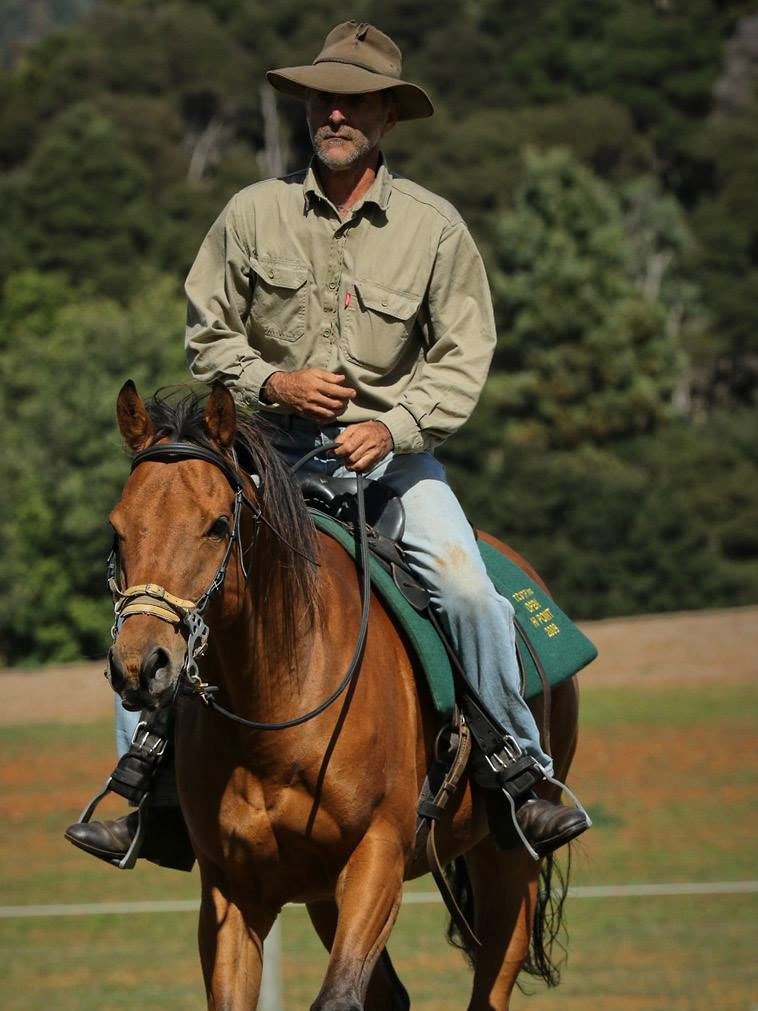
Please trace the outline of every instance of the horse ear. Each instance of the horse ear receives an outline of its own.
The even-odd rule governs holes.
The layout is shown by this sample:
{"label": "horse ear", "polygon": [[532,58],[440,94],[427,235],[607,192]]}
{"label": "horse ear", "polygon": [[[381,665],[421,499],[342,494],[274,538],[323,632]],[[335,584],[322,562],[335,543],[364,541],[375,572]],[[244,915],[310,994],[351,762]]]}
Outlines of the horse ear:
{"label": "horse ear", "polygon": [[206,431],[210,438],[214,442],[222,449],[227,449],[231,447],[235,438],[237,426],[235,404],[231,394],[225,385],[219,382],[215,382],[206,406],[204,420]]}
{"label": "horse ear", "polygon": [[126,444],[133,452],[137,452],[147,446],[155,433],[155,427],[136,388],[134,382],[130,379],[125,382],[120,391],[117,400],[117,417],[119,430]]}

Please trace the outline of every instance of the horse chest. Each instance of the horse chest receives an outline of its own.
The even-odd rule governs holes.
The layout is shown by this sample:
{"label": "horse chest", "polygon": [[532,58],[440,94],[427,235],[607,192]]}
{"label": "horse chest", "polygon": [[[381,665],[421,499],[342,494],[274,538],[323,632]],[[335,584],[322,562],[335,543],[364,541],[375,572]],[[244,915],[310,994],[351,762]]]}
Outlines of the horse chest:
{"label": "horse chest", "polygon": [[280,859],[292,849],[302,853],[303,844],[312,847],[338,847],[345,834],[345,825],[339,814],[317,800],[306,786],[301,784],[277,785],[248,777],[243,784],[232,782],[224,793],[219,806],[218,831],[226,845],[245,846],[251,859],[267,859],[274,856]]}

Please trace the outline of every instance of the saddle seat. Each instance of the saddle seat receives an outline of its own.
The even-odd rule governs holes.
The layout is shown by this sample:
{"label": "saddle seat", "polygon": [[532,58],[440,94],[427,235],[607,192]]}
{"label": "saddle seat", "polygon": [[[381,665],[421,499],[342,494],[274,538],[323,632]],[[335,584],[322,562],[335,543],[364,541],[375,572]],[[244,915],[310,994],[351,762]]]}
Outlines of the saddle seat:
{"label": "saddle seat", "polygon": [[[354,523],[357,517],[356,497],[357,491],[357,477],[327,477],[308,475],[301,476],[296,473],[295,477],[308,504],[346,523]],[[364,486],[364,498],[367,524],[375,534],[395,543],[400,543],[404,534],[405,514],[401,499],[389,486],[378,481],[365,481]]]}

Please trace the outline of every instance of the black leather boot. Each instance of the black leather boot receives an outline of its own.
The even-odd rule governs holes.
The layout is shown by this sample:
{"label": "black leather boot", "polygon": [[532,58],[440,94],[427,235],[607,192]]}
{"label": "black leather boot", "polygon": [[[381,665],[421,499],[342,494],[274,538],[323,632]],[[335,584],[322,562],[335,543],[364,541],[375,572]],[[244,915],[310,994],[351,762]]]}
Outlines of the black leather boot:
{"label": "black leather boot", "polygon": [[64,831],[64,837],[74,845],[88,853],[113,864],[118,865],[126,855],[137,832],[138,818],[137,812],[133,812],[128,815],[115,820],[80,822],[73,823]]}
{"label": "black leather boot", "polygon": [[[137,852],[137,858],[145,859],[164,867],[186,871],[191,871],[195,858],[181,810],[178,806],[148,806],[142,811],[145,820],[144,838]],[[137,834],[139,825],[139,815],[136,811],[115,820],[79,822],[70,825],[64,832],[64,837],[74,845],[86,852],[116,866],[121,866]]]}
{"label": "black leather boot", "polygon": [[519,826],[530,845],[540,857],[546,856],[562,846],[570,842],[591,826],[585,811],[578,808],[571,808],[540,798],[533,798],[525,801],[516,812],[516,818]]}
{"label": "black leather boot", "polygon": [[491,833],[498,849],[509,850],[519,848],[524,844],[519,834],[519,829],[529,846],[538,857],[546,856],[575,839],[590,827],[591,823],[586,814],[581,808],[567,807],[533,795],[516,806],[515,819],[518,829],[514,823],[514,814],[505,796],[498,790],[487,790],[484,799]]}

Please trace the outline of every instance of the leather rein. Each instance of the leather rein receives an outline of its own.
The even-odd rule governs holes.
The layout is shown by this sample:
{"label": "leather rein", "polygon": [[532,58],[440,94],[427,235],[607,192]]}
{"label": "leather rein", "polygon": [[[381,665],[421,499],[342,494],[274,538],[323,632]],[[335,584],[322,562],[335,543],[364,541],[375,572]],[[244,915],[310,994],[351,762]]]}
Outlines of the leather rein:
{"label": "leather rein", "polygon": [[[115,618],[111,633],[114,642],[126,618],[138,614],[148,614],[175,626],[186,638],[185,658],[177,683],[177,690],[201,699],[204,704],[223,716],[249,729],[265,731],[285,730],[304,724],[324,712],[344,693],[357,671],[362,658],[368,629],[370,602],[370,576],[365,515],[364,478],[357,473],[358,536],[362,574],[361,585],[361,619],[354,652],[346,673],[334,691],[316,707],[303,715],[281,722],[263,722],[245,719],[220,705],[214,697],[219,688],[202,680],[197,661],[207,650],[210,631],[203,615],[212,598],[222,588],[235,545],[245,581],[248,575],[241,535],[241,518],[243,506],[251,511],[255,527],[253,538],[247,550],[254,547],[260,525],[264,523],[284,545],[314,565],[320,564],[301,552],[266,518],[260,507],[247,496],[244,483],[236,468],[220,454],[192,443],[166,442],[151,446],[135,454],[130,471],[147,461],[169,463],[192,459],[210,463],[223,473],[235,494],[231,531],[223,558],[210,584],[197,601],[177,597],[158,584],[147,583],[121,589],[118,582],[119,561],[116,541],[107,560],[108,585],[113,596]],[[333,442],[316,448],[299,460],[290,470],[294,473],[317,454],[336,447]]]}

